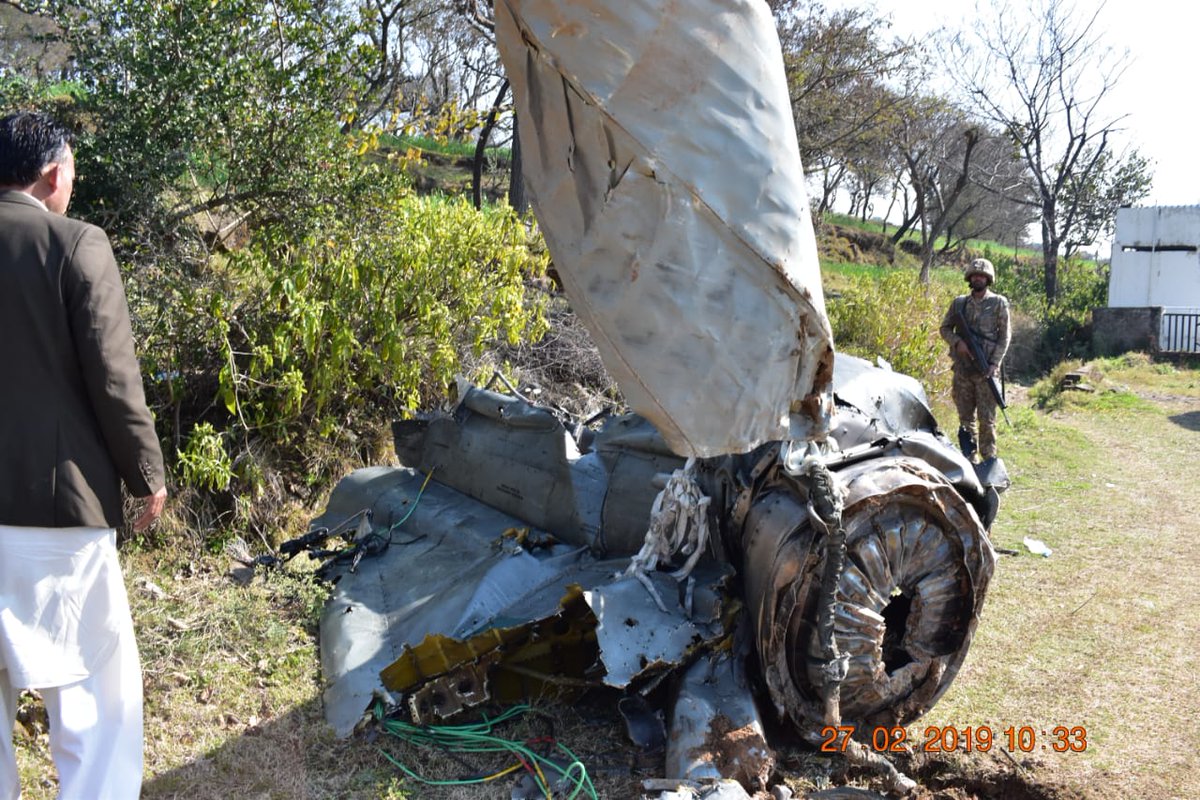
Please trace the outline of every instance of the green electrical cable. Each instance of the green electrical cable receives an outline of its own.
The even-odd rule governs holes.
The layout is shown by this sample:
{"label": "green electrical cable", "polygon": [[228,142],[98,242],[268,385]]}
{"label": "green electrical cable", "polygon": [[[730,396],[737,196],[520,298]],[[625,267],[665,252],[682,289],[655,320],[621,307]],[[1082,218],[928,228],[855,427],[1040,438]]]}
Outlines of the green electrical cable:
{"label": "green electrical cable", "polygon": [[[543,767],[547,767],[572,783],[573,790],[568,796],[568,800],[575,798],[584,790],[591,799],[598,800],[598,796],[584,764],[570,749],[556,741],[554,745],[571,759],[565,768],[520,742],[492,735],[494,727],[528,712],[531,708],[524,704],[513,706],[491,720],[485,715],[483,722],[456,726],[420,726],[385,717],[382,701],[374,709],[376,718],[386,732],[414,746],[454,750],[471,753],[509,753],[524,763],[533,765],[534,780],[547,797],[551,797],[552,788],[544,775]],[[480,784],[496,779],[512,772],[514,767],[484,777],[449,780],[432,780],[420,775],[384,751],[385,757],[408,776],[427,785],[447,786]]]}
{"label": "green electrical cable", "polygon": [[412,505],[404,516],[400,520],[389,527],[387,534],[389,536],[407,520],[415,510],[420,501],[425,490],[437,467],[433,467],[429,472],[424,480]]}

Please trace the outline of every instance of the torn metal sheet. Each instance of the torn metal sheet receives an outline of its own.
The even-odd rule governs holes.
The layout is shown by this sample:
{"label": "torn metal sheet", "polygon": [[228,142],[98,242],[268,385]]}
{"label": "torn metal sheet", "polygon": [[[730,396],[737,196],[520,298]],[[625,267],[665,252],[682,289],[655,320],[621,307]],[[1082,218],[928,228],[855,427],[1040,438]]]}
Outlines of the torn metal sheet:
{"label": "torn metal sheet", "polygon": [[[613,579],[625,569],[629,559],[598,560],[584,549],[558,544],[529,551],[503,533],[527,524],[431,479],[417,502],[424,476],[410,469],[374,468],[358,471],[339,484],[324,515],[314,525],[330,525],[368,508],[376,533],[387,532],[403,517],[405,524],[387,534],[393,542],[380,556],[363,559],[352,572],[348,564],[336,565],[329,576],[337,582],[321,619],[322,669],[329,685],[325,693],[326,717],[339,735],[348,735],[380,687],[406,696],[415,720],[436,719],[492,699],[511,701],[550,690],[605,685],[620,687],[674,667],[694,649],[724,637],[723,584],[729,570],[713,563],[694,573],[691,613],[664,618],[647,590],[633,578]],[[653,576],[664,598],[680,588],[671,578]],[[625,635],[627,619],[647,621],[636,635]]]}
{"label": "torn metal sheet", "polygon": [[[525,524],[433,480],[421,495],[424,476],[407,469],[369,468],[355,472],[336,486],[325,513],[312,525],[330,527],[366,509],[377,532],[385,533],[392,542],[381,555],[363,559],[352,573],[349,565],[338,565],[329,575],[336,583],[322,615],[320,626],[322,669],[328,685],[325,694],[326,717],[340,736],[349,734],[381,684],[380,672],[399,658],[407,645],[434,633],[460,637],[476,631],[505,607],[515,593],[523,594],[580,561],[582,553],[563,544],[537,556],[518,548],[500,546],[502,532]],[[561,591],[546,603],[546,617],[556,610]],[[407,514],[411,514],[399,529],[388,531]]]}
{"label": "torn metal sheet", "polygon": [[474,387],[464,387],[454,415],[396,422],[392,430],[400,463],[437,476],[437,481],[522,520],[527,524],[550,531],[562,542],[586,547],[598,554],[632,552],[642,545],[651,506],[662,485],[655,480],[681,467],[684,461],[667,448],[662,438],[646,420],[631,415],[607,419],[600,430],[592,434],[584,450],[556,414],[513,397]]}
{"label": "torn metal sheet", "polygon": [[851,407],[868,418],[879,433],[900,436],[917,431],[933,431],[938,429],[924,390],[918,381],[910,376],[873,365],[862,359],[839,354],[835,364],[835,382],[837,403]]}
{"label": "torn metal sheet", "polygon": [[[644,585],[628,575],[583,594],[597,619],[596,635],[605,669],[604,684],[618,688],[625,687],[640,675],[669,670],[682,662],[697,646],[717,640],[724,633],[714,607],[695,617],[686,611],[679,590],[683,587],[664,573],[653,573],[650,579],[667,605],[667,611],[660,610]],[[720,573],[712,575],[693,574],[702,586],[713,587],[720,581]]]}
{"label": "torn metal sheet", "polygon": [[[835,372],[835,409],[827,442],[800,450],[789,443],[769,443],[748,454],[693,461],[684,471],[697,508],[705,507],[711,533],[689,577],[677,579],[671,571],[692,558],[681,550],[663,553],[657,569],[629,570],[647,539],[657,495],[686,466],[645,419],[632,415],[606,419],[590,432],[524,400],[468,387],[454,413],[395,425],[397,453],[409,467],[359,471],[339,485],[318,525],[389,540],[381,555],[332,566],[336,587],[322,621],[322,663],[328,680],[326,714],[341,734],[348,732],[381,686],[418,722],[431,722],[481,705],[602,687],[645,693],[680,683],[668,734],[667,776],[676,779],[736,777],[751,791],[760,790],[768,756],[758,759],[758,709],[737,672],[756,663],[775,717],[804,736],[820,728],[829,710],[828,647],[816,635],[829,534],[814,522],[815,486],[796,465],[799,457],[817,457],[844,491],[845,566],[838,574],[831,615],[834,642],[847,663],[838,691],[839,720],[859,726],[907,724],[931,707],[952,682],[972,640],[995,560],[984,529],[996,493],[939,431],[919,387],[908,378],[845,356]],[[736,630],[744,632],[759,658],[720,655]]]}
{"label": "torn metal sheet", "polygon": [[684,4],[655,0],[499,0],[495,4],[497,42],[516,101],[525,177],[539,221],[572,306],[593,336],[603,361],[632,408],[655,425],[675,454],[704,457],[747,452],[768,441],[822,439],[831,413],[832,343],[822,295],[818,259],[781,52],[771,13],[759,0],[699,0]]}
{"label": "torn metal sheet", "polygon": [[[347,734],[380,685],[407,697],[417,718],[434,718],[489,699],[516,698],[536,686],[625,685],[668,671],[725,633],[732,599],[724,578],[739,565],[739,595],[749,603],[765,660],[779,671],[775,702],[797,721],[814,700],[805,664],[810,643],[802,626],[781,634],[785,619],[811,626],[812,598],[820,556],[801,488],[790,478],[779,448],[701,463],[696,473],[720,530],[689,584],[652,571],[647,578],[669,607],[660,611],[647,588],[631,577],[616,581],[642,543],[655,494],[682,463],[646,421],[634,416],[611,418],[582,445],[551,412],[503,395],[470,388],[454,415],[396,425],[397,453],[415,469],[362,469],[340,483],[317,527],[350,521],[392,542],[381,555],[331,570],[337,583],[322,620],[322,652],[328,717],[340,734]],[[857,668],[844,686],[846,710],[873,715],[889,704],[912,714],[931,704],[949,682],[970,638],[992,564],[977,514],[986,497],[974,471],[932,424],[923,396],[895,374],[843,356],[837,375],[847,381],[846,392],[839,386],[827,461],[852,486],[855,503],[848,506],[852,568],[846,571],[843,603],[838,635],[859,646]],[[913,507],[933,521],[927,536],[909,524]],[[898,526],[894,536],[877,541],[854,531]],[[905,601],[909,608],[901,627],[887,621]],[[919,666],[894,667],[901,650]],[[902,630],[899,643],[878,639],[890,630]],[[902,598],[889,612],[894,590]]]}

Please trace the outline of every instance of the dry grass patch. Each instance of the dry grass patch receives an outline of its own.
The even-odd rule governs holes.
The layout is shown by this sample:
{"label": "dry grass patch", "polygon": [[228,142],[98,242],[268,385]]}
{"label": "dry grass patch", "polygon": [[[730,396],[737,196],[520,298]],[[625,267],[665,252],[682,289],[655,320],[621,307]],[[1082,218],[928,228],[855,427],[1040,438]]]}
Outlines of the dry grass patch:
{"label": "dry grass patch", "polygon": [[[1044,782],[1066,786],[1070,797],[1188,797],[1200,773],[1200,735],[1189,720],[1200,703],[1194,621],[1200,614],[1200,555],[1191,544],[1200,489],[1192,477],[1195,454],[1200,448],[1200,426],[1179,421],[1176,409],[1143,400],[1170,380],[1174,391],[1196,385],[1197,373],[1179,374],[1135,361],[1131,367],[1100,366],[1106,380],[1131,384],[1117,391],[1139,402],[1104,402],[1101,395],[1066,405],[1054,417],[1018,415],[1023,423],[1001,445],[1015,484],[1006,496],[992,536],[997,545],[1020,553],[1001,558],[973,648],[955,685],[920,725],[1029,725],[1039,732],[1061,725],[1087,729],[1088,748],[1083,752],[1054,752],[1051,741],[1040,736],[1029,768]],[[1026,536],[1044,540],[1055,552],[1047,559],[1028,554],[1022,543]]]}

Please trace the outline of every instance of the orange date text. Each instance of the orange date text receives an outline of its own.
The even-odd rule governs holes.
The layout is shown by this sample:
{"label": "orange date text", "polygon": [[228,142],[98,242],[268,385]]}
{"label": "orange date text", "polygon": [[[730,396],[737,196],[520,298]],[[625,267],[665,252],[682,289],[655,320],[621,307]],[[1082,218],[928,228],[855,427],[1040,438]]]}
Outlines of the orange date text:
{"label": "orange date text", "polygon": [[1088,746],[1086,727],[1061,725],[1046,728],[1028,725],[999,727],[989,725],[969,726],[926,726],[920,737],[910,737],[908,729],[901,726],[876,726],[856,739],[857,728],[853,725],[825,726],[821,729],[819,751],[828,753],[843,752],[852,747],[865,747],[877,752],[905,752],[913,750],[923,752],[987,752],[995,748],[1013,752],[1051,751],[1056,752],[1083,752]]}

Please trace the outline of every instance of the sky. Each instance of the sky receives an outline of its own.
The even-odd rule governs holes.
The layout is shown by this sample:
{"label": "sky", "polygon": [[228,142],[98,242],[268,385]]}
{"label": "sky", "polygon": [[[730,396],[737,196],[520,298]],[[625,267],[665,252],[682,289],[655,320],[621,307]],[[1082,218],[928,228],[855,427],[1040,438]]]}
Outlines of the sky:
{"label": "sky", "polygon": [[[1200,205],[1200,106],[1196,86],[1200,71],[1200,5],[1169,0],[1107,0],[1098,16],[1096,33],[1101,42],[1119,51],[1129,50],[1129,66],[1104,103],[1107,116],[1129,115],[1121,121],[1123,145],[1131,145],[1152,160],[1154,179],[1150,195],[1143,201],[1144,205]],[[894,33],[905,36],[925,34],[941,26],[953,29],[968,28],[977,12],[970,0],[825,0],[828,8],[874,6],[880,15],[892,19]],[[1093,13],[1100,3],[1075,0],[1076,13]],[[1013,7],[1022,7],[1022,0],[1013,0]]]}

